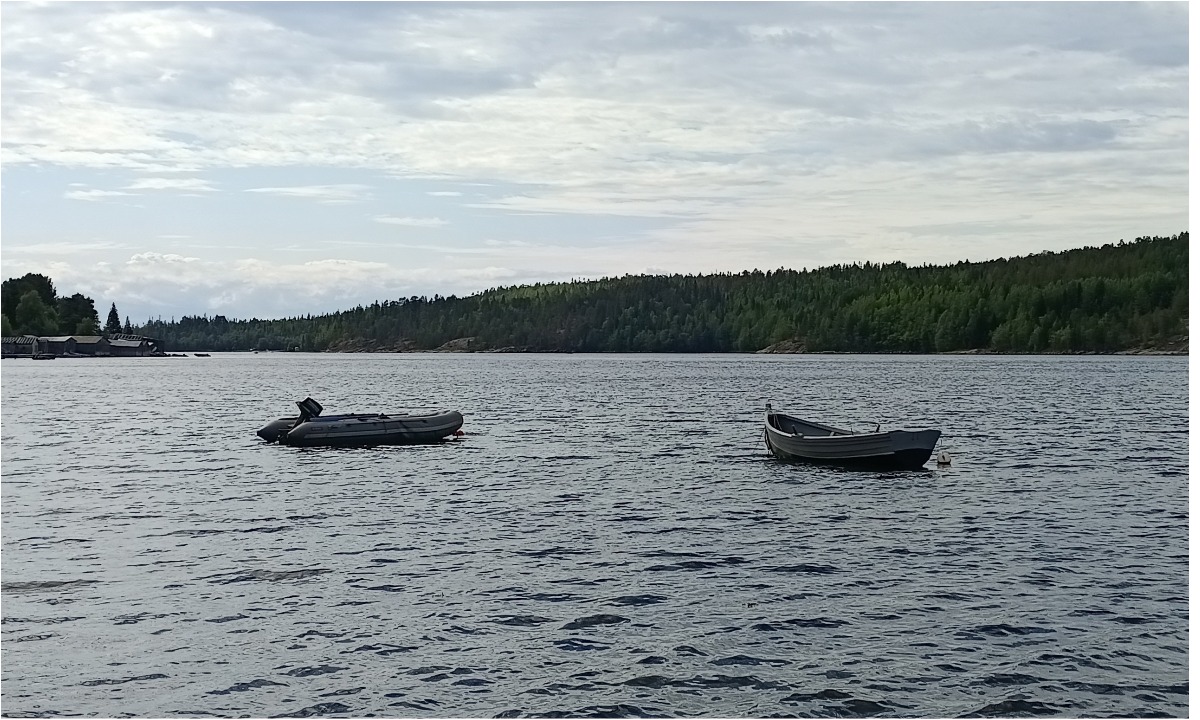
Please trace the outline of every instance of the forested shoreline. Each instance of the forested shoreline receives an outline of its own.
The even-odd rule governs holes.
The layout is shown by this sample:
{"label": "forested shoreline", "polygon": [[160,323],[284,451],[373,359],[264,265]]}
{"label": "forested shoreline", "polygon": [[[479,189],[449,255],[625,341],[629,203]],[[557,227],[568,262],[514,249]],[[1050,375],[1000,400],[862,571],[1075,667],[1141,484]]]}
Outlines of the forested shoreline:
{"label": "forested shoreline", "polygon": [[133,329],[176,351],[234,351],[257,350],[343,351],[690,352],[754,352],[768,349],[796,352],[962,352],[1053,353],[1186,350],[1188,330],[1188,232],[1168,237],[1147,237],[1091,248],[945,266],[866,263],[837,265],[811,270],[780,270],[704,275],[648,275],[498,288],[467,297],[414,297],[391,300],[332,314],[273,320],[239,320],[194,315],[170,322],[155,320]]}
{"label": "forested shoreline", "polygon": [[1188,232],[1168,237],[1145,237],[1092,248],[943,266],[865,263],[837,265],[811,270],[780,270],[702,275],[648,275],[498,288],[467,297],[406,297],[325,315],[269,320],[190,316],[168,322],[158,319],[130,328],[172,351],[235,351],[266,350],[403,352],[408,351],[610,352],[810,352],[927,353],[964,352],[1043,353],[1186,351],[1188,335]]}

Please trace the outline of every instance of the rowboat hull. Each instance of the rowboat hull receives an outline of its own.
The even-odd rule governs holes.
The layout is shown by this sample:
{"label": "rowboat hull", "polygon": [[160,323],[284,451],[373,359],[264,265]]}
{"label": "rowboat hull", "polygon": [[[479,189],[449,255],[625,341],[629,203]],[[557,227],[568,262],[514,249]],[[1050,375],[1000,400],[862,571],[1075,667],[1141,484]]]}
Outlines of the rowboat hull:
{"label": "rowboat hull", "polygon": [[879,469],[919,469],[928,461],[941,435],[941,430],[895,430],[884,432],[856,432],[803,420],[779,413],[768,412],[764,424],[764,435],[767,448],[776,457],[783,460]]}

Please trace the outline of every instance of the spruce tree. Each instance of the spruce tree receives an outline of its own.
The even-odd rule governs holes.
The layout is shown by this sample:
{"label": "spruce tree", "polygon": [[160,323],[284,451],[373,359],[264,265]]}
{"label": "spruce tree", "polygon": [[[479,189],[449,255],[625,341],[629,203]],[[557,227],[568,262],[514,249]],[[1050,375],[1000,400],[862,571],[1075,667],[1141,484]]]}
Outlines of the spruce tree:
{"label": "spruce tree", "polygon": [[107,317],[105,328],[105,333],[108,335],[118,334],[122,332],[122,327],[119,315],[114,302]]}

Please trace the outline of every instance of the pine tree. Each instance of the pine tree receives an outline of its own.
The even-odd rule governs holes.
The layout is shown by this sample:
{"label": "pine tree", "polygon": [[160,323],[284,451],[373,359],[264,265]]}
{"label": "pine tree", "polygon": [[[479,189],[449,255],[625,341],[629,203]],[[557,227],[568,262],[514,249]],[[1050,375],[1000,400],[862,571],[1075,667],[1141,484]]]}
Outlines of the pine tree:
{"label": "pine tree", "polygon": [[118,334],[122,332],[122,326],[120,321],[120,317],[116,308],[115,303],[113,303],[107,318],[105,328],[105,333],[108,335]]}

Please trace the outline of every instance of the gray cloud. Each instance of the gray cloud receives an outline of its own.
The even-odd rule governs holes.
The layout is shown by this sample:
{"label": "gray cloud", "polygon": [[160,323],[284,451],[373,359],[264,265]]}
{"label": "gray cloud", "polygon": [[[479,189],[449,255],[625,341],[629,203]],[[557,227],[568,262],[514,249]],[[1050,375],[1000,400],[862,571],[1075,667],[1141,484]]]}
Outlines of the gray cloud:
{"label": "gray cloud", "polygon": [[1037,152],[1072,152],[1098,148],[1117,138],[1121,122],[1101,122],[1090,120],[1060,121],[1033,120],[1026,122],[1006,121],[988,124],[970,121],[960,122],[953,125],[934,129],[923,138],[912,142],[921,156],[958,154],[974,152],[986,153]]}

